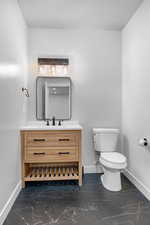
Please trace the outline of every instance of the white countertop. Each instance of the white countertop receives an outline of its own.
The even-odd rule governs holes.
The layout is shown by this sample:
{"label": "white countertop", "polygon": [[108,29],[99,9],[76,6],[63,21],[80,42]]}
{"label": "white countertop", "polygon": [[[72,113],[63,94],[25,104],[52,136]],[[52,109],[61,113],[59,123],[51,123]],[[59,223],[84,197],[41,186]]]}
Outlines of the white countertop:
{"label": "white countertop", "polygon": [[[56,125],[56,126],[49,125],[51,126],[47,126],[45,121],[36,121],[34,122],[29,122],[20,128],[22,130],[82,130],[82,126],[76,121],[66,121],[62,122],[62,125],[60,126]],[[51,120],[50,123],[51,125]]]}

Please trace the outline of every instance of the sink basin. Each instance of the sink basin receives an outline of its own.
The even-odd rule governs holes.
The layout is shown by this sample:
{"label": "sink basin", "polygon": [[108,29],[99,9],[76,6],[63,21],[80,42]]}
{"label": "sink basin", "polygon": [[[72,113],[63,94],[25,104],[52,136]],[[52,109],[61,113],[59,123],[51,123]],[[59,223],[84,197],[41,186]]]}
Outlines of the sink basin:
{"label": "sink basin", "polygon": [[24,126],[21,127],[21,130],[81,130],[82,128],[80,124],[76,122],[70,121],[72,122],[62,122],[64,123],[60,126],[56,125],[57,126],[47,126],[45,122],[29,122]]}

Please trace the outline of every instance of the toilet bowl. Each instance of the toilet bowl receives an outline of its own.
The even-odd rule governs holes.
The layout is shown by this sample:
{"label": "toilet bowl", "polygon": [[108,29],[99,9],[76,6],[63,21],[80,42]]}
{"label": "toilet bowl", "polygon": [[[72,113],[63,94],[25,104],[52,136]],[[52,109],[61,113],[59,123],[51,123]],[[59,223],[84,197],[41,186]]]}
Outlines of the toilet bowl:
{"label": "toilet bowl", "polygon": [[103,170],[104,174],[101,176],[101,180],[103,185],[107,190],[114,191],[120,191],[122,187],[121,184],[121,179],[120,174],[121,170],[125,169],[127,165],[127,161],[125,156],[122,154],[116,151],[116,147],[118,138],[119,131],[118,129],[98,128],[93,128],[94,141],[94,145],[95,151],[100,153],[100,156],[99,161],[103,168]]}
{"label": "toilet bowl", "polygon": [[110,152],[106,153],[101,153],[100,159],[99,160],[102,166],[103,166],[103,170],[104,174],[101,176],[101,180],[104,187],[109,190],[112,191],[120,191],[122,188],[121,183],[121,179],[120,174],[121,170],[125,169],[127,165],[126,158],[123,154],[116,152]]}

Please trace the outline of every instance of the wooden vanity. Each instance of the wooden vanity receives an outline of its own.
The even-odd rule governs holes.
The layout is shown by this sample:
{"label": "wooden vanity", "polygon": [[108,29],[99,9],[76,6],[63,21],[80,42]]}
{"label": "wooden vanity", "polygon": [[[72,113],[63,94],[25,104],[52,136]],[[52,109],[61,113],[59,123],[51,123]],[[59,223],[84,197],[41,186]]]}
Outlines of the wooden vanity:
{"label": "wooden vanity", "polygon": [[42,181],[63,180],[78,180],[80,187],[82,184],[82,173],[81,150],[81,129],[50,130],[38,129],[34,130],[25,128],[21,130],[21,137],[22,159],[22,187],[25,187],[25,182],[34,181]]}

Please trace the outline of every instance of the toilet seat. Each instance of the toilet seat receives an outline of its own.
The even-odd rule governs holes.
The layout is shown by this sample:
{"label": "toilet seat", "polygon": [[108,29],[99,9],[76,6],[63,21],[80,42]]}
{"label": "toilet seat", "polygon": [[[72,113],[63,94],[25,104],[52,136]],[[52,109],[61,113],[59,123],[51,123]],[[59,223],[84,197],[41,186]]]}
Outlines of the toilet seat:
{"label": "toilet seat", "polygon": [[104,152],[106,153],[101,153],[101,157],[105,160],[109,162],[116,163],[125,163],[126,161],[126,157],[122,154],[118,152]]}
{"label": "toilet seat", "polygon": [[123,169],[127,166],[127,162],[126,158],[123,154],[116,152],[104,152],[106,153],[101,153],[100,159],[100,163],[101,163],[105,166],[109,168],[119,169]]}

